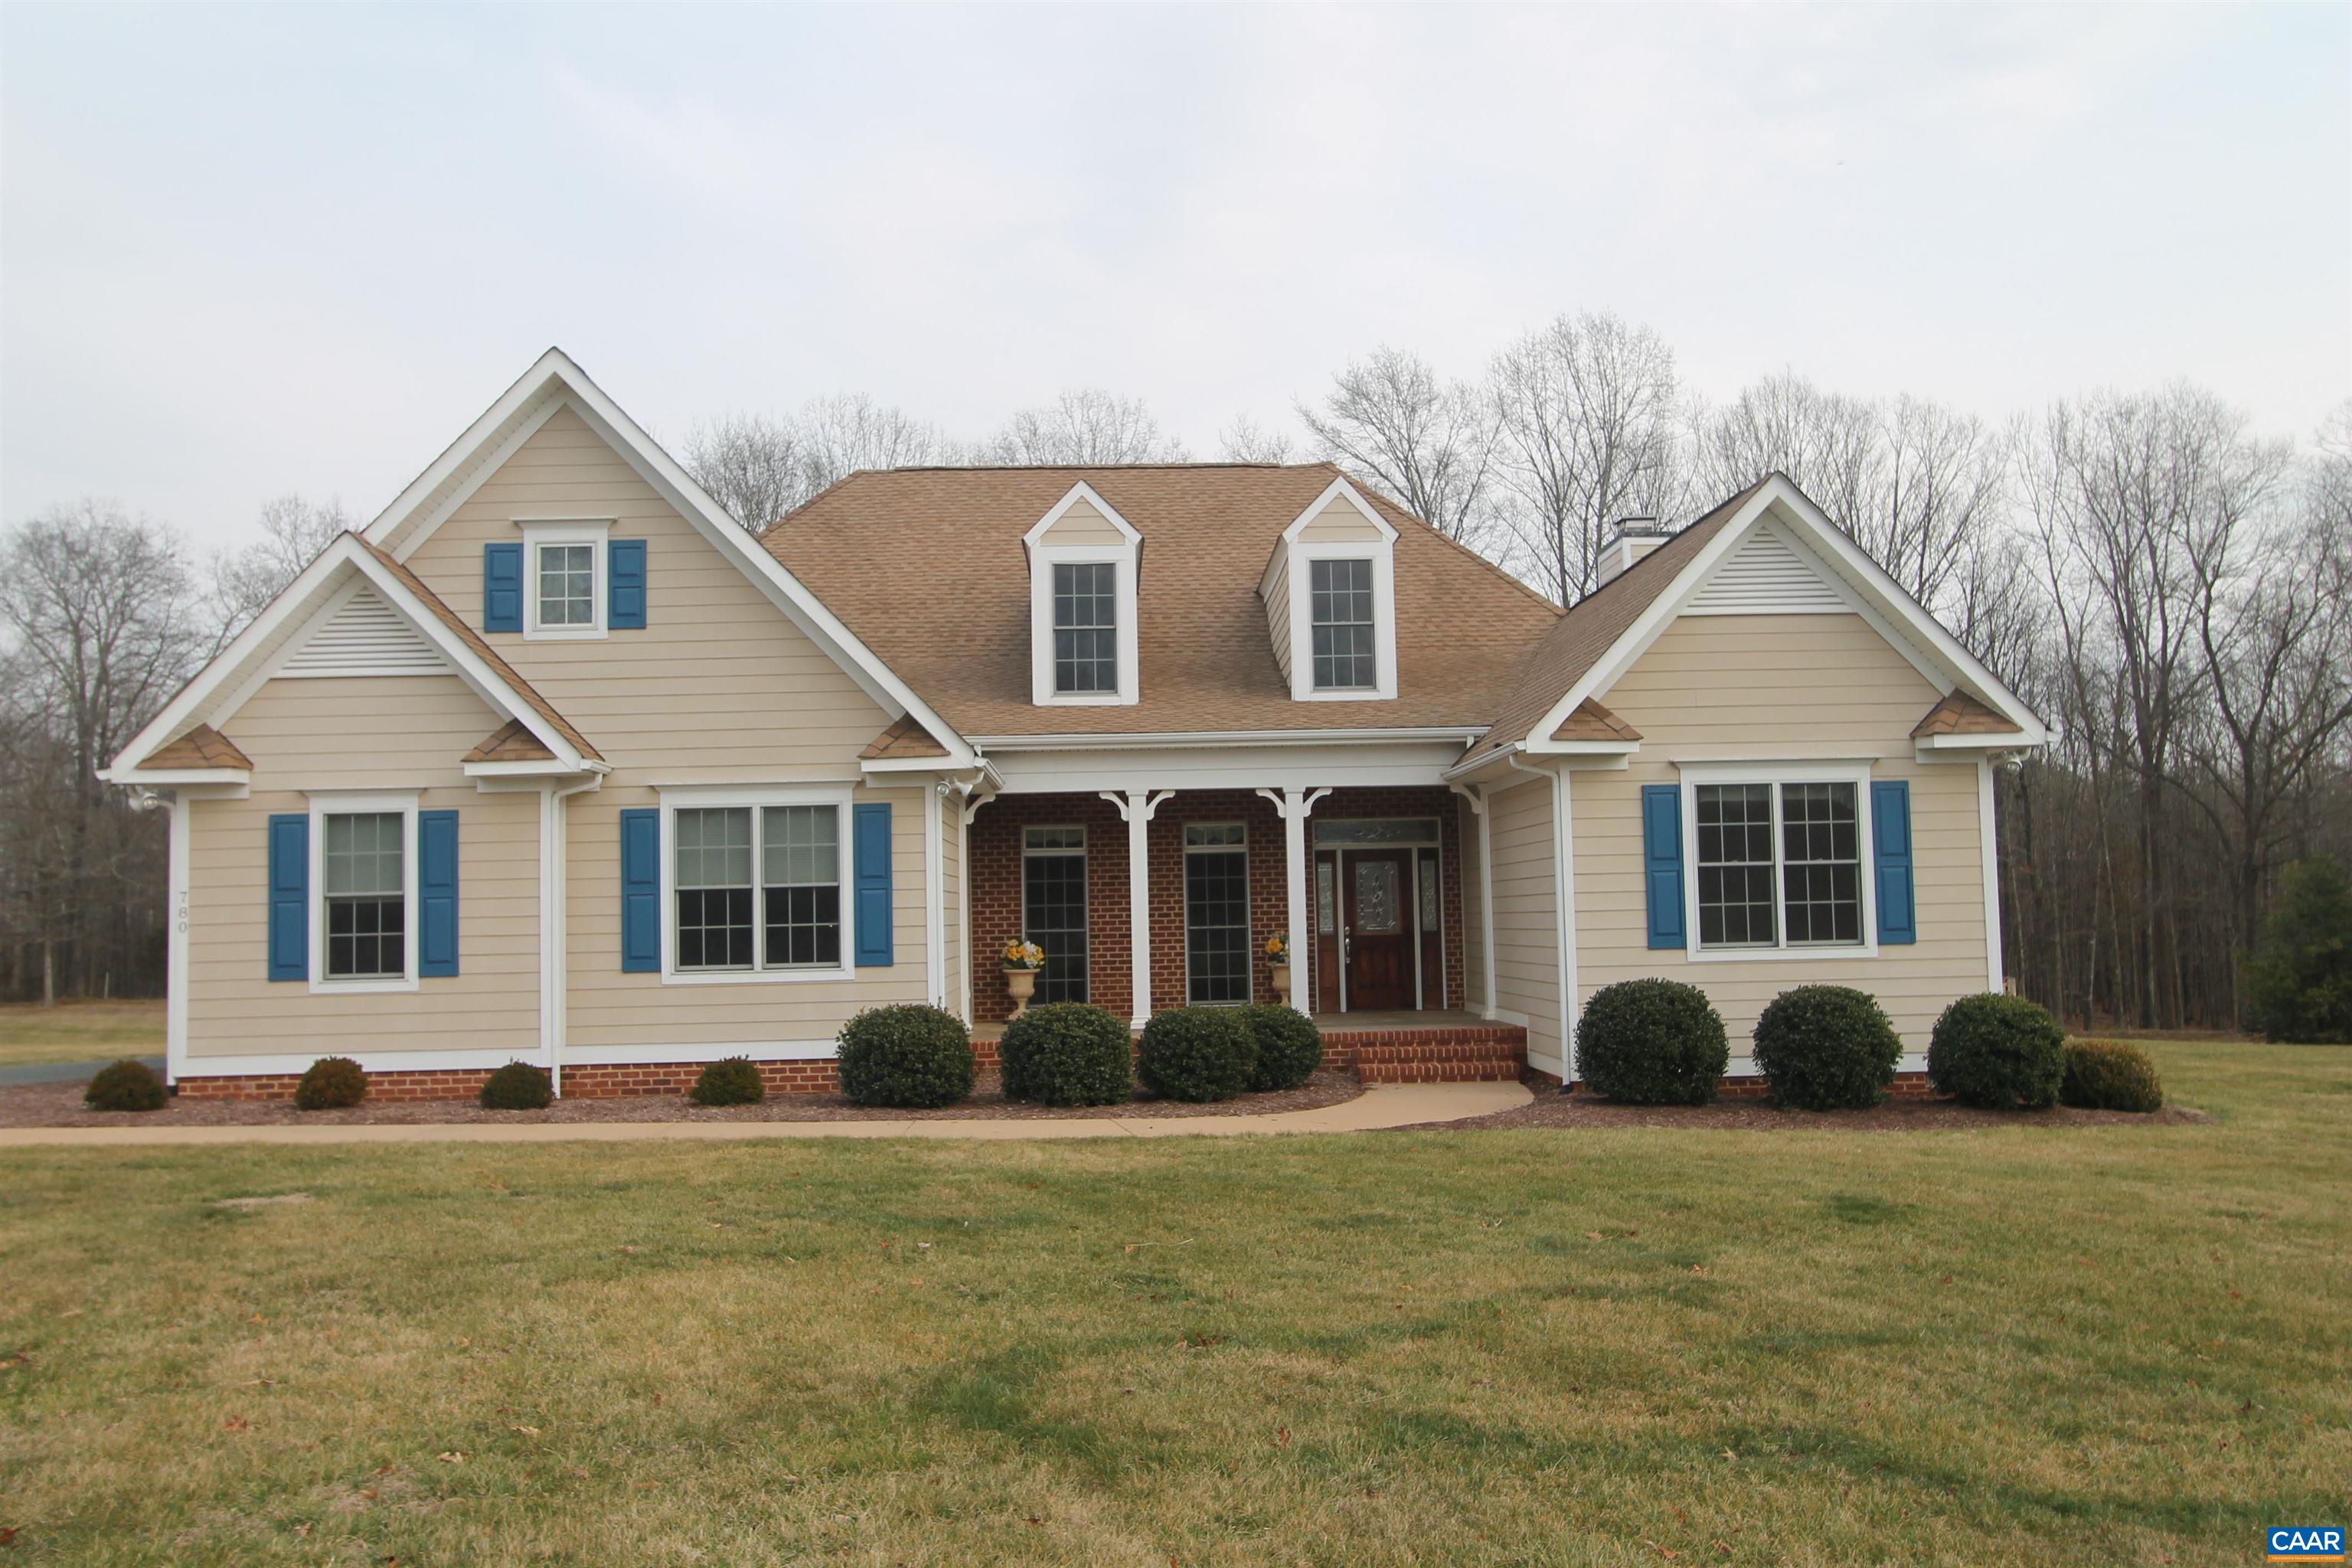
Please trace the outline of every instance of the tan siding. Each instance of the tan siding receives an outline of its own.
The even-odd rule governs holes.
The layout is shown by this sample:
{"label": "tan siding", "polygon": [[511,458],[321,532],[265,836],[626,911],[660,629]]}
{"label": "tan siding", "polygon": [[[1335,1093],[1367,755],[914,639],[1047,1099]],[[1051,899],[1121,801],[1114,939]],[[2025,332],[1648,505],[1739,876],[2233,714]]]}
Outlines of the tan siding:
{"label": "tan siding", "polygon": [[1461,873],[1466,1006],[1483,1010],[1488,1001],[1486,995],[1484,910],[1486,871],[1481,858],[1478,816],[1465,800],[1457,803],[1458,841],[1462,847]]}
{"label": "tan siding", "polygon": [[1559,946],[1552,786],[1546,781],[1531,781],[1492,796],[1488,808],[1496,816],[1492,829],[1497,1003],[1502,1010],[1528,1017],[1530,1064],[1557,1072],[1561,1055],[1559,999]]}
{"label": "tan siding", "polygon": [[1039,540],[1041,543],[1051,545],[1104,545],[1124,549],[1126,538],[1100,510],[1086,500],[1080,500],[1073,504]]}
{"label": "tan siding", "polygon": [[[1676,622],[1601,700],[1645,737],[1630,770],[1579,772],[1572,789],[1579,999],[1616,980],[1658,974],[1701,984],[1723,1016],[1731,1037],[1734,1071],[1747,1071],[1750,1036],[1760,1009],[1783,989],[1812,982],[1854,985],[1878,996],[1912,1052],[1923,1052],[1933,1018],[1952,997],[1985,989],[1987,972],[1977,768],[1966,763],[1919,764],[1907,731],[1938,693],[1858,616],[1689,617]],[[1648,950],[1639,803],[1642,784],[1678,783],[1677,760],[1802,758],[1872,757],[1872,778],[1910,781],[1919,942],[1881,948],[1879,957],[1823,955],[1805,960],[1690,963],[1681,952]]]}
{"label": "tan siding", "polygon": [[1299,531],[1298,538],[1301,542],[1379,542],[1385,537],[1353,504],[1343,498],[1336,496]]}
{"label": "tan siding", "polygon": [[645,538],[648,547],[648,626],[584,641],[531,641],[516,633],[488,636],[496,649],[577,726],[628,780],[642,782],[788,782],[853,777],[856,753],[890,719],[731,562],[725,558],[568,408],[536,432],[406,563],[470,623],[480,624],[482,545],[521,538],[513,518],[572,514],[614,518],[611,538]]}
{"label": "tan siding", "polygon": [[1265,602],[1269,621],[1269,633],[1276,660],[1286,684],[1292,678],[1292,656],[1288,575],[1289,566],[1286,547],[1265,590]]}
{"label": "tan siding", "polygon": [[[618,814],[624,808],[656,806],[659,796],[651,787],[610,786],[573,799],[568,829],[569,1047],[577,1050],[628,1047],[734,1046],[831,1041],[851,1015],[869,1005],[927,1000],[922,794],[919,787],[856,791],[854,798],[892,804],[894,963],[856,971],[849,980],[667,984],[660,973],[623,973],[619,966],[620,941]],[[848,894],[848,847],[844,839],[845,911]],[[675,911],[662,910],[666,938]]]}
{"label": "tan siding", "polygon": [[[247,800],[197,800],[190,805],[189,1054],[198,1071],[205,1057],[444,1050],[497,1050],[534,1057],[538,1054],[538,798],[535,794],[480,795],[462,776],[457,759],[501,720],[454,677],[271,680],[228,722],[227,731],[253,760],[256,789]],[[416,992],[313,995],[305,983],[268,981],[266,935],[267,819],[272,813],[308,813],[307,790],[330,788],[418,789],[421,810],[455,809],[459,813],[459,975],[422,980]]]}

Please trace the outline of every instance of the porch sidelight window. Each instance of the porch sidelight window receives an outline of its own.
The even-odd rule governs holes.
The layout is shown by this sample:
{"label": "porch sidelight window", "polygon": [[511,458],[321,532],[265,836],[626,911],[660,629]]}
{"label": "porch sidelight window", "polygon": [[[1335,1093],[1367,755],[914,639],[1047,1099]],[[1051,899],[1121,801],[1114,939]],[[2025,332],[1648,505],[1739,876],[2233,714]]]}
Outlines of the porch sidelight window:
{"label": "porch sidelight window", "polygon": [[1251,1000],[1252,960],[1246,832],[1242,824],[1187,824],[1184,837],[1188,1001],[1196,1005],[1237,1004]]}
{"label": "porch sidelight window", "polygon": [[1046,960],[1036,984],[1036,1000],[1042,1003],[1088,1001],[1088,951],[1086,839],[1084,826],[1032,826],[1024,830],[1024,938],[1043,949]]}
{"label": "porch sidelight window", "polygon": [[1860,944],[1864,939],[1858,786],[1846,781],[1698,784],[1694,797],[1700,948],[1765,948]]}
{"label": "porch sidelight window", "polygon": [[331,979],[375,979],[404,976],[406,973],[404,816],[398,812],[325,816],[322,866],[326,954],[325,975]]}
{"label": "porch sidelight window", "polygon": [[1117,611],[1117,566],[1112,563],[1056,563],[1053,566],[1054,590],[1055,689],[1057,694],[1115,693],[1118,690]]}
{"label": "porch sidelight window", "polygon": [[1373,584],[1373,563],[1367,558],[1315,560],[1310,562],[1310,599],[1314,685],[1317,689],[1369,689],[1379,684]]}

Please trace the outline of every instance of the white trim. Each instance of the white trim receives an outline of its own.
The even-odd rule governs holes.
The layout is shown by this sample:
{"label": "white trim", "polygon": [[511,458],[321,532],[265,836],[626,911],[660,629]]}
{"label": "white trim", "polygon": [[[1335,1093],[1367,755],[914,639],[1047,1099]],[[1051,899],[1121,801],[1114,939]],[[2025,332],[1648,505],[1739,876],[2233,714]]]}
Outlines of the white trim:
{"label": "white trim", "polygon": [[999,753],[992,756],[1005,794],[1084,793],[1167,786],[1184,790],[1441,785],[1445,769],[1460,753],[1452,742],[1411,743],[1398,742],[1308,750],[1277,747]]}
{"label": "white trim", "polygon": [[[845,784],[752,786],[713,785],[657,788],[662,929],[661,983],[666,985],[740,985],[854,981],[856,977],[856,900],[854,895],[852,788]],[[750,809],[752,826],[751,847],[754,964],[747,969],[679,969],[677,961],[676,813],[680,809],[709,810]],[[760,962],[764,956],[764,807],[831,805],[836,812],[836,886],[839,890],[839,961],[829,966],[764,967]]]}
{"label": "white trim", "polygon": [[[1074,485],[1022,538],[1030,563],[1033,702],[1039,706],[1123,706],[1139,703],[1139,579],[1141,536],[1098,491],[1083,480]],[[1112,692],[1062,693],[1056,689],[1054,651],[1054,566],[1109,563],[1114,569],[1118,684]],[[1081,500],[1100,513],[1121,536],[1121,544],[1044,542],[1055,525]]]}
{"label": "white trim", "polygon": [[1612,646],[1528,731],[1519,747],[1535,753],[1551,751],[1561,745],[1548,739],[1582,700],[1606,691],[1685,609],[1722,561],[1769,512],[1789,532],[1791,542],[1811,550],[1853,589],[1856,611],[1941,692],[1960,686],[2017,725],[2021,732],[2011,746],[2039,746],[2047,741],[2047,731],[2028,707],[1783,476],[1769,477],[1716,536],[1708,541]]}
{"label": "white trim", "polygon": [[[1317,802],[1332,793],[1330,787],[1314,788],[1289,786],[1279,791],[1259,786],[1254,793],[1272,803],[1284,822],[1286,881],[1286,916],[1292,980],[1290,999],[1293,1009],[1312,1016],[1312,988],[1317,959],[1308,917],[1310,868],[1307,846],[1307,822]],[[1342,1006],[1344,1011],[1344,963],[1341,966]]]}
{"label": "white trim", "polygon": [[[1149,823],[1174,791],[1162,791],[1155,795],[1142,789],[1120,793],[1098,792],[1117,810],[1128,827],[1130,941],[1131,1026],[1140,1029],[1151,1015],[1151,994],[1149,868]],[[1089,985],[1093,968],[1089,953]]]}
{"label": "white trim", "polygon": [[[1290,681],[1293,700],[1318,702],[1390,700],[1398,697],[1396,611],[1392,536],[1388,542],[1302,542],[1287,545],[1291,558],[1287,579],[1292,643]],[[1318,561],[1361,560],[1370,562],[1376,643],[1376,685],[1370,689],[1318,689],[1314,683],[1311,598],[1312,564]]]}
{"label": "white trim", "polygon": [[[2001,916],[1998,874],[1998,848],[1996,806],[1996,784],[1991,759],[1979,761],[1979,810],[1989,993],[2000,994],[2005,988]],[[1918,895],[1916,886],[1917,847],[1916,826],[1913,835],[1914,893],[1914,921],[1917,920]]]}
{"label": "white trim", "polygon": [[927,994],[930,1005],[944,1010],[947,1003],[944,940],[946,921],[943,864],[944,860],[942,798],[950,786],[943,779],[924,790],[924,895],[926,927],[926,966]]}
{"label": "white trim", "polygon": [[[1880,953],[1876,920],[1871,763],[1839,763],[1758,761],[1749,763],[1693,763],[1678,764],[1678,804],[1681,818],[1687,961],[1695,963],[1786,962],[1877,958]],[[1770,785],[1774,941],[1770,946],[1705,947],[1701,944],[1698,892],[1698,847],[1695,786],[1707,784]],[[1788,940],[1781,784],[1843,782],[1855,788],[1857,868],[1862,942],[1791,944]]]}
{"label": "white trim", "polygon": [[[367,528],[364,536],[404,560],[461,504],[454,500],[433,500],[436,491],[496,443],[500,461],[525,437],[501,428],[526,412],[541,426],[559,407],[569,406],[710,543],[757,584],[782,611],[894,719],[909,710],[963,765],[971,765],[970,748],[951,728],[753,537],[733,521],[680,467],[563,352],[551,347]],[[469,477],[477,488],[498,466],[486,460]]]}
{"label": "white trim", "polygon": [[[417,837],[418,791],[309,791],[307,921],[310,959],[308,990],[312,996],[418,991],[418,947],[421,938],[418,893]],[[404,972],[400,976],[329,978],[325,935],[324,821],[331,816],[396,814],[402,817],[402,860],[404,914],[403,946]]]}
{"label": "white trim", "polygon": [[1076,750],[1186,749],[1249,745],[1305,746],[1405,742],[1441,742],[1465,747],[1485,734],[1485,725],[1468,724],[1435,727],[1251,731],[1093,733],[1073,732],[1029,735],[976,735],[969,738],[972,745],[990,751],[1018,752]]}
{"label": "white trim", "polygon": [[[524,616],[522,636],[526,641],[565,641],[601,640],[607,637],[608,539],[614,520],[577,518],[514,518],[523,535]],[[591,622],[584,626],[571,624],[551,626],[543,623],[539,555],[548,546],[587,545],[591,551]]]}
{"label": "white trim", "polygon": [[1560,952],[1560,1037],[1564,1083],[1575,1081],[1578,1055],[1577,1031],[1580,1019],[1580,977],[1575,914],[1573,816],[1570,774],[1566,768],[1554,769],[1555,846],[1555,895],[1559,909],[1557,922]]}
{"label": "white trim", "polygon": [[[456,674],[431,641],[399,609],[374,594],[365,578],[354,576],[337,590],[272,661],[271,676],[285,679],[396,678]],[[364,596],[371,604],[358,612],[366,617],[378,609],[393,617],[405,636],[404,646],[394,647],[379,642],[338,658],[316,647],[323,634],[337,633],[337,623]],[[339,637],[347,642],[353,628],[343,628]]]}
{"label": "white trim", "polygon": [[[830,1060],[837,1053],[835,1040],[736,1041],[702,1044],[580,1047],[566,1051],[565,1061],[572,1066],[698,1063],[741,1056],[756,1060]],[[344,1051],[369,1074],[440,1070],[458,1071],[492,1069],[525,1058],[512,1049]],[[317,1050],[299,1052],[190,1058],[177,1079],[299,1074],[319,1058]]]}
{"label": "white trim", "polygon": [[1498,973],[1495,940],[1491,817],[1488,812],[1485,785],[1470,786],[1452,784],[1449,788],[1466,802],[1477,819],[1481,884],[1482,965],[1484,999],[1481,1016],[1492,1021],[1501,1015],[1496,993]]}
{"label": "white trim", "polygon": [[175,1084],[184,1073],[188,1048],[190,981],[192,817],[190,797],[184,791],[173,796],[169,831],[169,932],[167,949],[167,1021],[166,1080]]}

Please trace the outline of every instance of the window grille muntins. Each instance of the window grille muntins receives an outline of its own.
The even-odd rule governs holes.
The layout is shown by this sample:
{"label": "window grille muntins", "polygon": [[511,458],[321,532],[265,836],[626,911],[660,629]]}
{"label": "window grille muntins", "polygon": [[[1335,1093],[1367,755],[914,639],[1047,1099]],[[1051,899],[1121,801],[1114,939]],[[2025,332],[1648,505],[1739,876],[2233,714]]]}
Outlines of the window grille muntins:
{"label": "window grille muntins", "polygon": [[329,979],[375,979],[397,977],[406,974],[406,931],[404,858],[404,820],[401,813],[327,814],[322,861],[326,958],[325,972]]}
{"label": "window grille muntins", "polygon": [[1242,1004],[1251,1000],[1253,969],[1245,826],[1238,824],[1186,824],[1184,837],[1188,1002],[1197,1005]]}
{"label": "window grille muntins", "polygon": [[1309,598],[1312,631],[1313,686],[1318,690],[1370,689],[1378,686],[1378,637],[1373,585],[1373,562],[1363,558],[1311,559]]}
{"label": "window grille muntins", "polygon": [[584,627],[595,625],[594,545],[584,543],[546,543],[538,548],[538,621],[544,627]]}
{"label": "window grille muntins", "polygon": [[1111,563],[1057,563],[1053,565],[1055,689],[1057,694],[1115,693],[1118,690],[1117,566]]}
{"label": "window grille muntins", "polygon": [[1086,841],[1084,826],[1043,826],[1024,828],[1023,862],[1024,937],[1045,952],[1045,963],[1036,981],[1035,998],[1039,1003],[1088,1001],[1089,973]]}
{"label": "window grille muntins", "polygon": [[1722,950],[1862,945],[1865,938],[1858,784],[1845,780],[1697,784],[1693,795],[1698,948]]}

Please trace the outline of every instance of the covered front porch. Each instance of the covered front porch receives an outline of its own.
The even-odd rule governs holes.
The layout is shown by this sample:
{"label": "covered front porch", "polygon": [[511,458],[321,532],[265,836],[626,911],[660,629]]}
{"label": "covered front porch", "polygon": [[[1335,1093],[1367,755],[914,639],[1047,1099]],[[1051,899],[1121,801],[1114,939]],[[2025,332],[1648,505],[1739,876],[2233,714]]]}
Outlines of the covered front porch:
{"label": "covered front porch", "polygon": [[1424,1031],[1493,1021],[1470,957],[1485,948],[1465,856],[1476,853],[1459,795],[1443,786],[1259,789],[1158,789],[1006,793],[973,806],[967,829],[971,1020],[977,1034],[990,1037],[1014,1006],[1000,962],[1006,944],[1024,938],[1045,951],[1034,1001],[1088,1001],[1141,1022],[1165,1007],[1280,1001],[1267,939],[1288,938],[1290,997],[1331,1032]]}

